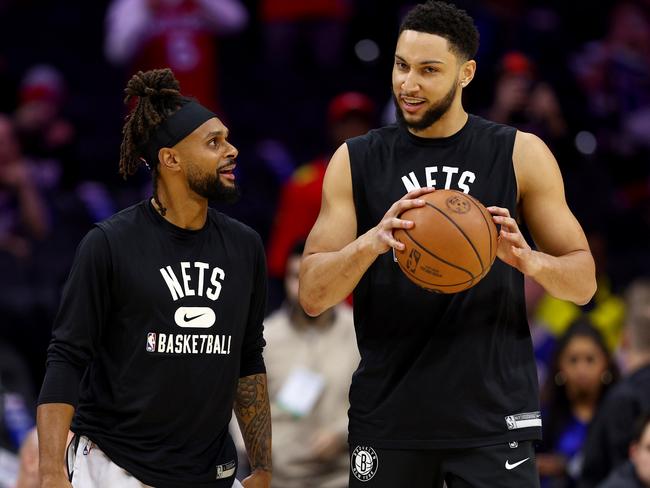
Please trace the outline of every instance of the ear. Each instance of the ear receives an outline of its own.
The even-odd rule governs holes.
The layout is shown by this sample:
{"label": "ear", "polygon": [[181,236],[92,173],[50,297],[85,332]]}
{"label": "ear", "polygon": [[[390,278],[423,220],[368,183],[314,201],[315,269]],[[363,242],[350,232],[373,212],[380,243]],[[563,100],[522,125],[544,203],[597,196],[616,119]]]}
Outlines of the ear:
{"label": "ear", "polygon": [[474,77],[476,70],[476,61],[472,59],[467,61],[463,63],[460,69],[459,82],[462,88],[467,87]]}
{"label": "ear", "polygon": [[177,172],[181,170],[176,151],[171,148],[161,148],[158,154],[159,162],[161,167],[173,172]]}

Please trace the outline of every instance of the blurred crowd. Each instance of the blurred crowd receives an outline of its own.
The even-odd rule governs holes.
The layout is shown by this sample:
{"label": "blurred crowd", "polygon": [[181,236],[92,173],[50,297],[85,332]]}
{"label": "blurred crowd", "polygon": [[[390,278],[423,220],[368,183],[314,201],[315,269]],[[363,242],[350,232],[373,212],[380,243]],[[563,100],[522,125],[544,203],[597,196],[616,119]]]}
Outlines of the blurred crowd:
{"label": "blurred crowd", "polygon": [[[300,312],[294,291],[298,251],[318,213],[322,180],[329,156],[346,139],[393,121],[389,79],[399,19],[412,3],[365,0],[135,0],[49,2],[45,0],[0,0],[0,487],[27,486],[33,478],[34,399],[44,371],[45,350],[62,287],[79,241],[94,223],[152,194],[145,169],[126,182],[117,178],[120,131],[127,108],[121,102],[125,82],[134,71],[167,66],[173,68],[183,91],[219,112],[240,152],[237,174],[244,195],[238,203],[223,210],[256,229],[267,245],[270,278],[267,363],[273,406],[277,488],[342,488],[347,485],[346,413],[348,380],[358,361],[351,315],[345,304],[316,321]],[[549,297],[535,282],[526,282],[527,306],[538,366],[545,430],[537,461],[543,488],[650,486],[650,174],[650,0],[571,1],[457,0],[476,20],[481,36],[477,77],[465,92],[467,111],[537,134],[551,147],[563,172],[567,200],[586,231],[597,266],[598,292],[583,308]],[[296,384],[312,392],[309,401],[295,397]],[[292,344],[293,355],[273,350],[274,344]]]}

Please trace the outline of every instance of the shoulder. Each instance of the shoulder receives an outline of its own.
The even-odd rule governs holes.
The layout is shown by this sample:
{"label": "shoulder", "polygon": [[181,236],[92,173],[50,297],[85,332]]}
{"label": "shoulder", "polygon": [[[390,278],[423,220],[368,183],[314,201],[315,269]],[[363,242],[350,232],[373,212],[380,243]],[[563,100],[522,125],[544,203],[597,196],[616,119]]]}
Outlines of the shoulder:
{"label": "shoulder", "polygon": [[499,137],[512,137],[518,132],[516,128],[505,124],[497,123],[474,114],[469,114],[469,121],[471,125],[470,127],[473,131]]}
{"label": "shoulder", "polygon": [[146,219],[145,210],[146,201],[143,201],[122,210],[105,220],[94,224],[105,233],[108,238],[115,234],[119,234],[127,232],[131,230],[137,231],[141,229],[144,219]]}
{"label": "shoulder", "polygon": [[361,149],[363,148],[367,149],[387,144],[398,137],[399,133],[399,127],[395,124],[391,125],[371,130],[365,134],[345,140],[349,150]]}
{"label": "shoulder", "polygon": [[234,239],[239,243],[249,245],[257,249],[259,248],[264,249],[260,235],[253,229],[249,226],[223,213],[209,207],[208,212],[208,217],[213,227],[224,232],[228,236]]}

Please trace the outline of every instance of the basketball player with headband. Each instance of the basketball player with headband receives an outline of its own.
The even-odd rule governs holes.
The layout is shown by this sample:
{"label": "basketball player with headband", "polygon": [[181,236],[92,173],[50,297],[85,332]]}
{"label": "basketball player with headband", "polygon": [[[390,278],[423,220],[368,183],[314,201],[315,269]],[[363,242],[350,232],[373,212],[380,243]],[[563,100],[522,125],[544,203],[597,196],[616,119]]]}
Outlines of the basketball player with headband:
{"label": "basketball player with headband", "polygon": [[[461,104],[462,94],[475,76],[479,33],[467,13],[447,3],[431,1],[414,7],[403,20],[395,50],[392,83],[398,123],[346,141],[331,158],[324,181],[321,212],[308,238],[300,274],[300,300],[307,313],[316,316],[354,292],[355,327],[362,361],[352,379],[349,410],[350,488],[441,488],[444,481],[449,488],[538,487],[539,483],[535,464],[533,442],[541,436],[537,377],[524,303],[524,275],[530,276],[556,297],[585,305],[596,290],[594,263],[583,231],[566,204],[561,174],[552,153],[538,137],[467,113]],[[484,279],[470,290],[448,295],[431,294],[410,282],[400,270],[390,249],[404,249],[392,234],[395,229],[410,229],[414,223],[398,218],[407,209],[424,205],[420,198],[433,187],[461,190],[486,205],[500,231],[496,263]],[[523,236],[518,223],[524,221],[536,245],[534,250]]]}
{"label": "basketball player with headband", "polygon": [[[125,123],[119,171],[126,177],[145,163],[153,175],[153,197],[124,210],[93,227],[80,244],[63,293],[48,352],[46,373],[37,410],[41,487],[119,488],[241,487],[235,476],[238,456],[227,428],[234,405],[250,459],[252,474],[242,482],[245,488],[270,488],[271,471],[271,437],[270,414],[262,352],[264,344],[262,323],[266,304],[266,267],[262,242],[252,229],[208,207],[208,200],[227,202],[237,198],[234,170],[238,151],[228,140],[228,130],[216,115],[194,100],[183,97],[170,69],[136,73],[126,86],[127,101],[135,97],[137,104]],[[66,450],[68,428],[76,434]]]}

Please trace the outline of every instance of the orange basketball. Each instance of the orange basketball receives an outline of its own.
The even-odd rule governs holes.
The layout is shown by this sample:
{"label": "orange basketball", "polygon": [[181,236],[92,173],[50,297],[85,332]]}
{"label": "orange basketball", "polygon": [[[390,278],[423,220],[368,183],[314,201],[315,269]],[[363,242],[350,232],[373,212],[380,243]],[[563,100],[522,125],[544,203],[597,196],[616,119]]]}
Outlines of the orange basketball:
{"label": "orange basketball", "polygon": [[415,222],[411,229],[397,229],[394,233],[395,238],[406,246],[404,251],[394,251],[399,265],[406,276],[416,284],[430,291],[442,293],[456,293],[467,289],[475,285],[487,274],[495,259],[497,247],[497,231],[490,213],[478,200],[461,192],[453,190],[437,190],[418,198],[426,200],[426,206],[406,210],[399,218]]}

